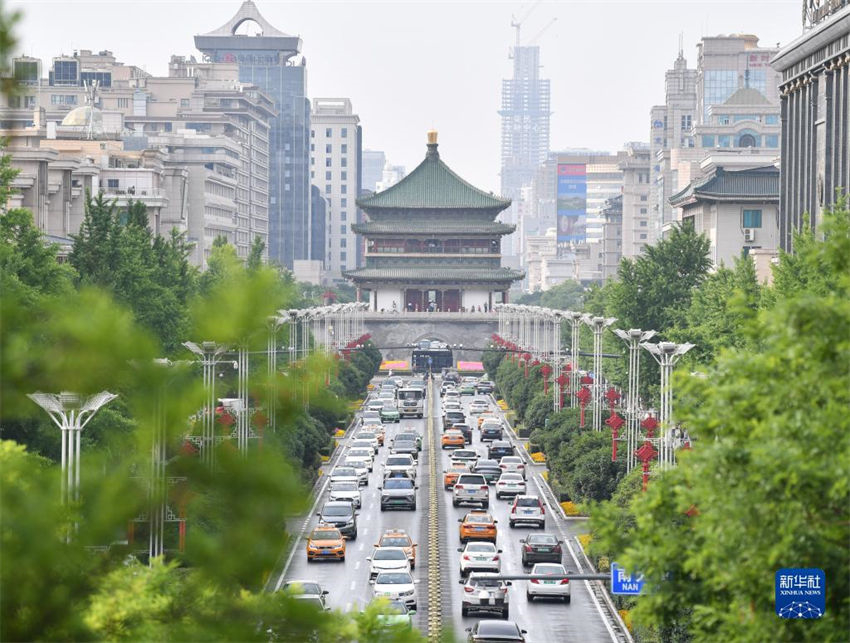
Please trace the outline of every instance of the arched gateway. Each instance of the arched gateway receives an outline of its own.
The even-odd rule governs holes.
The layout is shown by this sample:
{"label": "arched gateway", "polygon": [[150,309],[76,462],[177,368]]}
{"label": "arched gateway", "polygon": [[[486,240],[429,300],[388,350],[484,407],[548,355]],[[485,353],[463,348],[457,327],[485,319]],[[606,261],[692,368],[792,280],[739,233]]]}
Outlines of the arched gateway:
{"label": "arched gateway", "polygon": [[515,226],[494,221],[499,213],[510,205],[510,201],[479,190],[462,179],[440,160],[436,132],[429,132],[426,158],[405,178],[386,190],[358,200],[357,204],[367,215],[369,221],[352,225],[352,230],[366,238],[365,267],[345,272],[345,276],[354,282],[360,293],[367,291],[371,310],[375,312],[449,312],[491,310],[494,303],[507,303],[507,293],[511,283],[524,278],[524,272],[501,267],[500,238],[514,231]]}

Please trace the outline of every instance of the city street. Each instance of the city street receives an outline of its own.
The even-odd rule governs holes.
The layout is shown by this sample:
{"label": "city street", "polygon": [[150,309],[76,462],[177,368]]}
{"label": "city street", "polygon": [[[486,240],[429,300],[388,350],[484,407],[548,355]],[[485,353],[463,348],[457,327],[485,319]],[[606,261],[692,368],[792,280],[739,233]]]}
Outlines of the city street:
{"label": "city street", "polygon": [[[443,489],[442,472],[449,467],[450,450],[442,450],[439,443],[442,423],[439,388],[434,388],[430,401],[432,420],[403,419],[399,424],[385,424],[386,432],[385,446],[381,448],[367,486],[362,488],[363,505],[358,515],[358,539],[348,542],[345,562],[306,562],[304,538],[318,521],[314,514],[306,524],[285,573],[284,580],[316,580],[328,591],[327,602],[332,608],[347,611],[359,609],[371,600],[372,592],[369,582],[369,557],[381,533],[390,528],[403,528],[418,545],[414,578],[419,579],[417,613],[413,621],[423,632],[427,631],[429,604],[429,582],[434,574],[439,574],[440,604],[444,628],[452,627],[459,641],[466,636],[465,630],[485,615],[460,616],[462,587],[459,583],[458,521],[475,506],[452,507],[451,492]],[[616,640],[605,621],[585,581],[573,581],[571,603],[544,601],[528,602],[525,595],[526,581],[514,581],[510,591],[510,618],[526,629],[528,641],[577,641],[588,642]],[[423,434],[423,445],[418,468],[417,511],[380,511],[378,487],[381,483],[382,467],[394,435],[409,427]],[[497,500],[491,487],[489,511],[498,522],[497,547],[502,549],[502,573],[527,573],[522,567],[519,540],[528,534],[541,531],[529,526],[508,527],[510,500]],[[428,504],[432,484],[429,443],[433,439],[438,461],[436,484],[439,510],[439,570],[429,567]],[[545,532],[555,534],[568,545],[563,561],[568,571],[579,571],[576,560],[569,551],[576,546],[569,542],[583,524],[562,520],[557,509],[547,502]],[[538,485],[544,484],[539,472],[531,468],[528,474],[528,493],[545,497]],[[480,443],[478,431],[474,429],[471,447],[486,458],[486,443]],[[325,502],[328,492],[325,488],[314,512]],[[461,398],[467,414],[471,396]],[[475,424],[474,416],[468,416],[470,423]],[[499,410],[491,400],[492,410]],[[342,443],[343,458],[346,440]]]}

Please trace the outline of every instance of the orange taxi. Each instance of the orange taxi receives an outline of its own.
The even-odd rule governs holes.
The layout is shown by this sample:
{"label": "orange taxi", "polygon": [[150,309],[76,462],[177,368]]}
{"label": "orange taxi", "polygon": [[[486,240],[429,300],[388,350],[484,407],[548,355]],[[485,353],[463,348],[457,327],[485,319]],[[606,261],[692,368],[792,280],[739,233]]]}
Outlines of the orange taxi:
{"label": "orange taxi", "polygon": [[375,547],[399,547],[403,548],[410,562],[411,569],[415,569],[416,557],[416,550],[417,546],[407,534],[405,530],[401,529],[388,529],[383,534]]}
{"label": "orange taxi", "polygon": [[451,490],[454,486],[460,474],[465,473],[469,473],[469,469],[467,465],[462,463],[452,465],[452,467],[444,472],[444,488],[447,490]]}
{"label": "orange taxi", "polygon": [[465,440],[463,435],[460,431],[452,430],[447,430],[441,437],[441,449],[452,448],[463,448],[465,445]]}
{"label": "orange taxi", "polygon": [[308,535],[306,550],[308,563],[317,560],[345,560],[346,547],[345,542],[341,533],[337,528],[330,525],[320,524]]}
{"label": "orange taxi", "polygon": [[497,534],[496,520],[489,513],[481,511],[471,511],[463,518],[458,520],[460,521],[459,534],[461,543],[465,543],[470,540],[483,540],[496,542]]}

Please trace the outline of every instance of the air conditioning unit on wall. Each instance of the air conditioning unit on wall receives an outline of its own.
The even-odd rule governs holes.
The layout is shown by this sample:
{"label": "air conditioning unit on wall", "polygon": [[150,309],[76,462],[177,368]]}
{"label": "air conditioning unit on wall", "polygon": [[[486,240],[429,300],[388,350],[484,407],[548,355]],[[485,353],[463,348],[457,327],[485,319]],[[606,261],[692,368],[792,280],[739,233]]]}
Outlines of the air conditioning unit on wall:
{"label": "air conditioning unit on wall", "polygon": [[743,230],[745,242],[755,242],[755,229],[751,228],[744,228]]}

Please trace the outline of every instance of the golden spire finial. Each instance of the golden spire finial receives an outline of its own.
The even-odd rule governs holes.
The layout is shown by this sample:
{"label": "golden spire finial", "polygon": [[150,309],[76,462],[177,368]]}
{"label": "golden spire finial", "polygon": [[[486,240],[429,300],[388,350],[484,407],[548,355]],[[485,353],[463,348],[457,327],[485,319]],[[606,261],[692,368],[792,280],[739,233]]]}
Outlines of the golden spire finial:
{"label": "golden spire finial", "polygon": [[427,136],[428,144],[437,144],[437,140],[438,134],[437,130],[432,130],[427,131]]}

